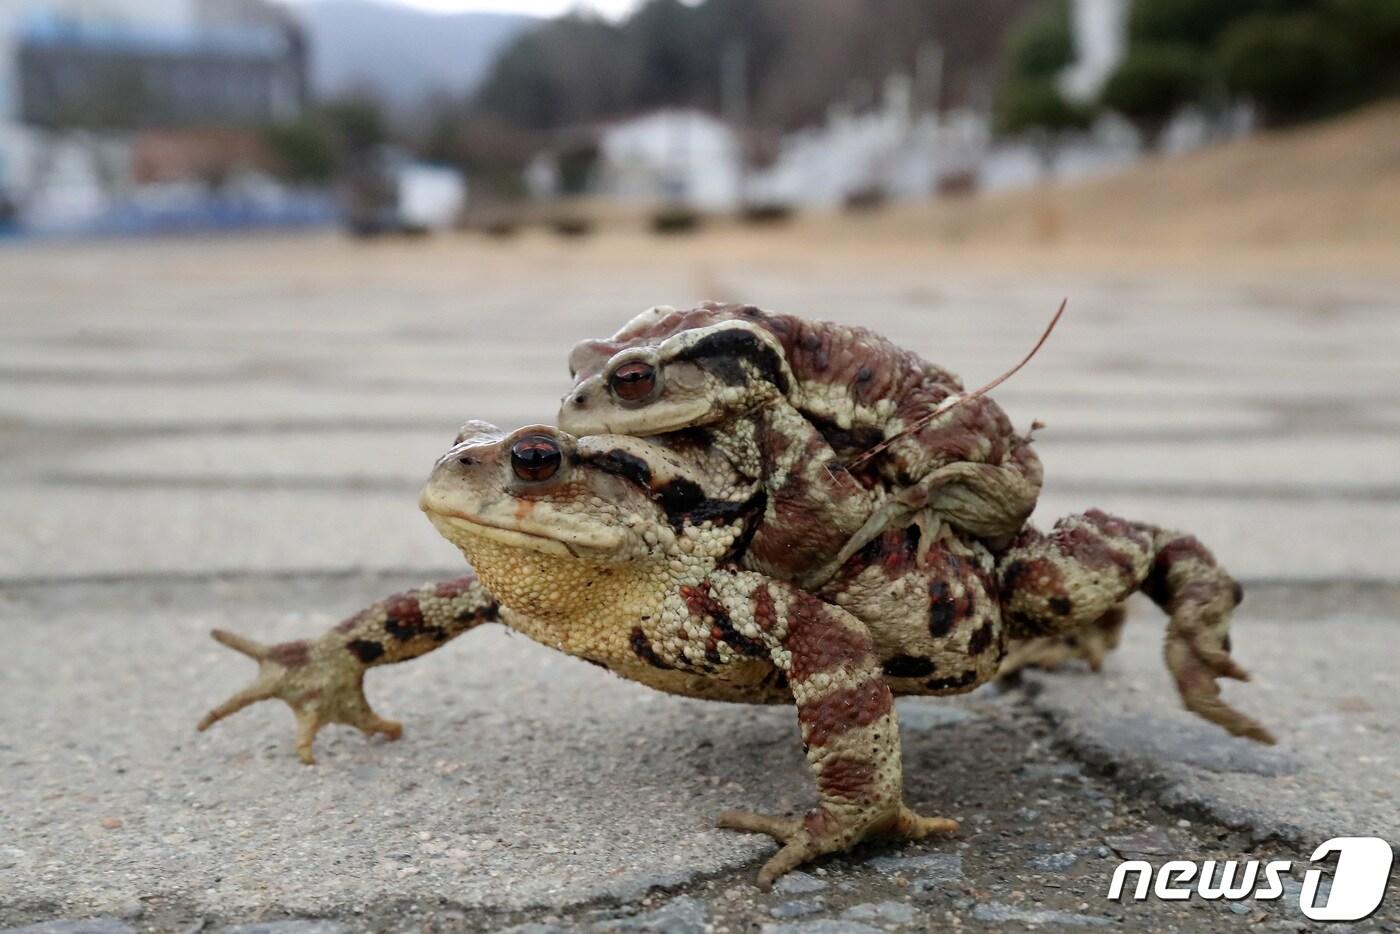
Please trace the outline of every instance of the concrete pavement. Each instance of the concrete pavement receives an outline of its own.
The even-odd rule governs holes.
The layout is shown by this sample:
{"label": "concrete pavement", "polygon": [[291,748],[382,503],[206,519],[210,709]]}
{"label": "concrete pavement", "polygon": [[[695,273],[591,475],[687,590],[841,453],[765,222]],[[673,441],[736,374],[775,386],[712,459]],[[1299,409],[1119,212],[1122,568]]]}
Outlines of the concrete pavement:
{"label": "concrete pavement", "polygon": [[[1400,608],[1400,385],[1393,362],[1400,343],[1394,284],[1280,269],[1258,274],[1103,266],[828,251],[818,244],[612,241],[466,240],[360,246],[324,239],[23,248],[0,254],[0,623],[8,645],[0,690],[0,924],[90,916],[137,929],[299,918],[392,929],[582,923],[609,930],[747,929],[755,924],[894,929],[955,922],[968,928],[1110,924],[1199,931],[1234,923],[1303,924],[1287,904],[1121,905],[1103,899],[1122,838],[1163,839],[1171,857],[1304,859],[1320,839],[1340,831],[1400,838],[1395,816],[1397,709],[1392,645]],[[1258,679],[1230,689],[1233,701],[1278,728],[1284,743],[1268,751],[1220,736],[1180,712],[1159,661],[1160,616],[1144,605],[1105,674],[1032,675],[1028,691],[902,703],[910,799],[965,821],[963,835],[905,850],[872,848],[813,869],[812,888],[759,896],[748,883],[770,844],[710,827],[723,806],[796,811],[811,796],[790,714],[661,697],[499,631],[476,632],[411,665],[371,675],[371,700],[408,729],[396,745],[327,730],[315,770],[295,762],[287,711],[265,704],[197,736],[194,719],[248,677],[252,666],[206,639],[212,625],[271,639],[316,632],[368,600],[461,566],[414,508],[416,486],[459,422],[475,416],[508,425],[552,420],[573,339],[606,333],[646,304],[722,296],[871,326],[980,382],[1021,355],[1065,293],[1071,312],[1040,357],[997,395],[1020,425],[1040,417],[1047,481],[1039,520],[1095,505],[1197,532],[1252,589],[1238,625],[1237,654]],[[1372,927],[1397,924],[1394,894]]]}

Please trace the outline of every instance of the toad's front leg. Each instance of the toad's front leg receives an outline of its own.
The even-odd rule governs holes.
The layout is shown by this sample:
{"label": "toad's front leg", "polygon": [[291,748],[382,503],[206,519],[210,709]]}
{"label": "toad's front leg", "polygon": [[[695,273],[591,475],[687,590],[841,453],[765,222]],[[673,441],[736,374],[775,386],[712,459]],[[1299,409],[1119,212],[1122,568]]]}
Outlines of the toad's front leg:
{"label": "toad's front leg", "polygon": [[312,746],[319,729],[332,722],[356,727],[368,735],[379,733],[395,740],[402,732],[401,724],[375,715],[363,693],[363,678],[369,667],[409,660],[426,653],[479,624],[497,619],[498,607],[473,574],[391,596],[368,607],[318,637],[265,646],[243,636],[216,629],[212,634],[217,641],[255,660],[260,668],[254,682],[205,714],[197,726],[200,731],[258,701],[279,698],[291,707],[297,720],[297,753],[304,763],[314,764]]}
{"label": "toad's front leg", "polygon": [[817,783],[820,803],[799,820],[732,811],[720,815],[720,827],[771,834],[783,847],[761,869],[757,883],[766,890],[778,876],[817,856],[847,850],[864,839],[880,836],[917,840],[931,833],[956,831],[959,825],[950,819],[921,817],[903,805],[900,741],[891,692],[885,682],[867,629],[857,618],[796,588],[750,572],[712,575],[713,594],[731,616],[730,625],[741,639],[767,644],[776,665],[786,673],[795,699],[804,746]]}

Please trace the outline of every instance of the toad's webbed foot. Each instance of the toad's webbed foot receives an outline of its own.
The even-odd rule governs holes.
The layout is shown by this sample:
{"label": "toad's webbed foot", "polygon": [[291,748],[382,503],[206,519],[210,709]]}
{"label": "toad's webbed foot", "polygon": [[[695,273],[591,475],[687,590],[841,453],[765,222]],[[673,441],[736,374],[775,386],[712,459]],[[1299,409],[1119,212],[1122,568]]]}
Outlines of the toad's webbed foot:
{"label": "toad's webbed foot", "polygon": [[[1228,625],[1233,608],[1243,595],[1237,584],[1215,565],[1212,558],[1194,539],[1189,539],[1190,547],[1182,547],[1165,566],[1159,557],[1148,594],[1172,613],[1165,645],[1165,659],[1186,708],[1233,734],[1271,745],[1277,742],[1271,732],[1259,722],[1229,705],[1222,697],[1217,678],[1249,681],[1249,674],[1229,655]],[[1209,590],[1200,583],[1208,579],[1217,586]]]}
{"label": "toad's webbed foot", "polygon": [[781,849],[765,863],[758,875],[758,886],[767,891],[776,879],[804,863],[823,855],[847,850],[861,841],[874,838],[908,841],[923,839],[931,834],[956,832],[960,825],[952,819],[920,816],[901,804],[891,817],[890,812],[837,816],[824,807],[818,807],[801,819],[775,817],[738,810],[727,810],[718,817],[718,826],[726,829],[767,834],[781,843]]}
{"label": "toad's webbed foot", "polygon": [[318,731],[328,723],[341,723],[356,727],[367,735],[382,734],[395,740],[403,733],[401,724],[380,717],[373,712],[363,692],[364,667],[351,664],[348,660],[319,657],[313,660],[311,645],[301,640],[266,646],[240,635],[216,629],[211,634],[215,640],[258,662],[259,673],[251,684],[208,712],[196,726],[200,731],[252,704],[263,700],[280,699],[292,707],[297,723],[296,749],[299,757],[305,764],[315,764],[311,746]]}
{"label": "toad's webbed foot", "polygon": [[375,715],[363,693],[363,681],[367,668],[414,658],[438,647],[470,628],[497,618],[498,607],[473,574],[391,596],[353,615],[317,638],[266,645],[233,633],[214,629],[212,638],[259,663],[259,672],[251,684],[208,712],[196,726],[200,731],[254,703],[276,698],[290,705],[297,720],[297,753],[304,763],[313,764],[312,744],[320,728],[333,722],[354,726],[368,735],[380,734],[394,740],[402,734],[401,724]]}
{"label": "toad's webbed foot", "polygon": [[783,845],[759,873],[758,884],[767,889],[777,877],[818,856],[843,851],[876,835],[908,840],[958,829],[955,821],[920,817],[902,805],[902,768],[897,714],[870,633],[859,618],[790,585],[749,572],[716,572],[707,580],[707,593],[727,615],[730,628],[746,639],[766,646],[775,665],[788,676],[807,760],[815,777],[820,802],[799,821],[728,810],[720,819],[720,827],[770,834]]}

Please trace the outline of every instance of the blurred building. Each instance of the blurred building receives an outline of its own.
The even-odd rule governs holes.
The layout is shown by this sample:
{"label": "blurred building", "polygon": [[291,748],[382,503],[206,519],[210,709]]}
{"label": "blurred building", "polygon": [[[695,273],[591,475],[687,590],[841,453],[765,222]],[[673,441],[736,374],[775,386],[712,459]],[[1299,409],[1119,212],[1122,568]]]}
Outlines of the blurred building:
{"label": "blurred building", "polygon": [[[1106,116],[1090,129],[1058,140],[1050,166],[1045,149],[1026,141],[995,141],[987,108],[966,107],[944,112],[936,107],[942,78],[942,50],[933,42],[920,52],[914,74],[889,74],[875,103],[837,102],[830,107],[823,123],[783,135],[760,167],[745,159],[745,139],[728,121],[696,109],[668,108],[562,135],[553,150],[539,154],[524,176],[531,194],[540,199],[585,191],[625,201],[681,204],[703,210],[728,211],[746,203],[778,203],[823,209],[878,200],[919,199],[933,195],[1012,189],[1036,184],[1050,174],[1061,180],[1087,178],[1128,167],[1140,157],[1140,143],[1132,126],[1120,119]],[[1066,94],[1078,100],[1092,99],[1125,55],[1129,0],[1073,0],[1070,7],[1075,59],[1059,78]],[[1171,148],[1192,149],[1205,138],[1196,121],[1182,120],[1168,134]],[[587,172],[567,171],[573,153],[587,153]]]}
{"label": "blurred building", "polygon": [[533,198],[545,199],[588,192],[623,202],[682,205],[702,210],[721,211],[734,209],[742,202],[744,175],[740,137],[730,125],[712,114],[693,108],[662,108],[639,115],[558,133],[552,146],[538,153],[524,171],[524,180]]}
{"label": "blurred building", "polygon": [[300,27],[286,10],[269,0],[0,0],[0,198],[35,228],[71,227],[96,218],[143,183],[220,182],[255,164],[256,129],[263,124],[297,117],[306,105],[306,42]]}
{"label": "blurred building", "polygon": [[267,0],[9,0],[0,7],[0,117],[42,127],[129,128],[219,123],[254,123],[296,117],[305,102],[306,46],[300,29],[285,10]]}
{"label": "blurred building", "polygon": [[822,207],[835,207],[864,196],[898,199],[924,198],[940,190],[964,185],[975,176],[990,139],[990,128],[985,116],[967,109],[941,114],[931,110],[916,113],[912,79],[902,74],[887,77],[879,106],[862,112],[841,104],[830,108],[825,124],[791,133],[783,137],[777,159],[752,176],[748,190],[752,200]]}
{"label": "blurred building", "polygon": [[704,210],[730,210],[738,205],[741,194],[741,167],[739,139],[733,129],[722,120],[697,109],[663,109],[606,125],[598,131],[597,191],[620,200],[682,204]]}

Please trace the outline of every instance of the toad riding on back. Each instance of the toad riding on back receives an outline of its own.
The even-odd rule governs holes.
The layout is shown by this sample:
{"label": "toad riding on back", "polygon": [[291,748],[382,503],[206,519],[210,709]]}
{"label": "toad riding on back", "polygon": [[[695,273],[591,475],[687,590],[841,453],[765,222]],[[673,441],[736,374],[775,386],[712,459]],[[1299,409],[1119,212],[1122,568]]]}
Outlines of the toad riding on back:
{"label": "toad riding on back", "polygon": [[[957,830],[956,821],[917,814],[903,799],[895,696],[965,693],[1014,666],[1083,657],[1095,666],[1116,640],[1126,598],[1139,590],[1169,613],[1165,658],[1187,708],[1237,735],[1272,743],[1268,730],[1221,700],[1217,677],[1247,678],[1230,654],[1229,621],[1241,589],[1195,538],[1092,510],[1060,520],[1048,534],[1025,524],[1040,486],[1040,461],[990,398],[963,390],[957,378],[868,332],[735,306],[707,304],[683,313],[659,308],[637,318],[611,339],[582,344],[571,358],[578,381],[560,417],[567,431],[539,424],[507,433],[481,422],[468,423],[434,467],[419,504],[438,531],[464,553],[476,573],[385,599],[316,638],[265,646],[223,631],[214,638],[259,661],[255,682],[206,715],[200,730],[257,700],[279,697],[297,713],[297,752],[309,763],[318,728],[334,721],[397,738],[401,726],[374,714],[362,692],[366,669],[426,653],[483,622],[499,622],[553,648],[659,690],[704,699],[794,705],[819,802],[800,819],[727,810],[720,826],[772,835],[783,845],[758,874],[761,887],[806,861],[878,836],[907,840]],[[861,460],[862,449],[878,444],[886,457]]]}

